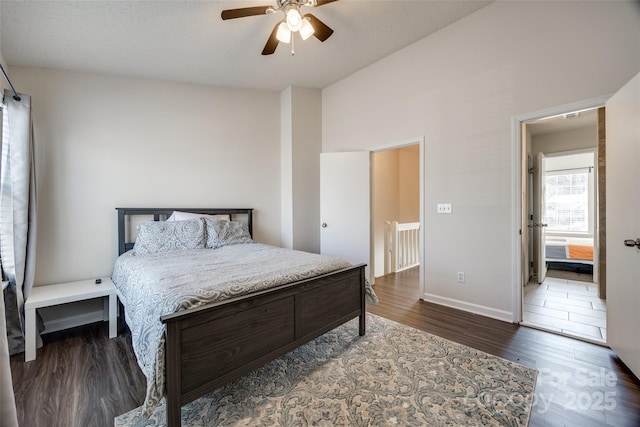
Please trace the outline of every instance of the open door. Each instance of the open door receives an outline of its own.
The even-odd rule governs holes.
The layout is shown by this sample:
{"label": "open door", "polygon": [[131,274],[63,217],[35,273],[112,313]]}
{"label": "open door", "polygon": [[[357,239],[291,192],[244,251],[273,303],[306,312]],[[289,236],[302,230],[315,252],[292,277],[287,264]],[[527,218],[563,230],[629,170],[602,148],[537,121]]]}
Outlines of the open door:
{"label": "open door", "polygon": [[640,73],[608,100],[606,104],[606,133],[607,143],[606,156],[607,168],[606,187],[607,195],[606,218],[607,269],[606,273],[607,289],[607,341],[610,346],[638,378],[640,375],[640,207]]}
{"label": "open door", "polygon": [[321,254],[342,258],[354,264],[367,263],[366,275],[371,284],[370,270],[370,255],[371,251],[370,228],[370,153],[366,151],[358,152],[321,153],[320,164]]}
{"label": "open door", "polygon": [[537,280],[539,284],[542,284],[546,276],[547,269],[546,258],[546,244],[545,246],[546,235],[545,231],[547,224],[543,222],[545,218],[546,198],[545,199],[546,157],[542,152],[537,155],[536,169],[538,173],[536,183],[539,207],[534,214],[534,226],[536,237],[538,243],[537,254]]}

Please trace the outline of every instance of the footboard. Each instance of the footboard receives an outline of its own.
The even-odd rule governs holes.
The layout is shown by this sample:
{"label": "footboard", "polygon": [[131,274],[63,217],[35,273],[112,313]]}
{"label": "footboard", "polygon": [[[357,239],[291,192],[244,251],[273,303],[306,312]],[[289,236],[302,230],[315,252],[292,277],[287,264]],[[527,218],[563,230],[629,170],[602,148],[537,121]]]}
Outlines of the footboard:
{"label": "footboard", "polygon": [[167,325],[166,353],[167,423],[169,427],[181,426],[181,406],[265,364],[311,340],[358,316],[360,323],[359,335],[365,335],[365,286],[364,265],[360,265],[270,289],[243,297],[163,316],[162,321]]}

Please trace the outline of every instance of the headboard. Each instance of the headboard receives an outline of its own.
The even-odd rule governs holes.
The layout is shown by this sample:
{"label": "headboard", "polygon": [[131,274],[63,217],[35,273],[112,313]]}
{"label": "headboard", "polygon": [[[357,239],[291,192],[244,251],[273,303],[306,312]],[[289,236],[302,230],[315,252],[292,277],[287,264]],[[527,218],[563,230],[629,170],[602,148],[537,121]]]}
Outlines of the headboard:
{"label": "headboard", "polygon": [[158,221],[165,220],[175,211],[189,212],[212,215],[229,215],[232,220],[238,215],[245,216],[249,232],[253,237],[252,222],[252,208],[116,208],[118,215],[118,251],[119,255],[133,248],[134,242],[127,242],[126,233],[126,221],[127,217],[136,216],[153,216],[153,221]]}

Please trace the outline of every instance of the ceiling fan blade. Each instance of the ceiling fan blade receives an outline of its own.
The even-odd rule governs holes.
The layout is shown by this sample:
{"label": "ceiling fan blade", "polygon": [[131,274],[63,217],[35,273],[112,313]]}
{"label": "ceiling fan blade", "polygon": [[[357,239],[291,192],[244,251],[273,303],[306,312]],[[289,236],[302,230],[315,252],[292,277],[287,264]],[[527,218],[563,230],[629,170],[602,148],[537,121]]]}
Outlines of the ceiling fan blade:
{"label": "ceiling fan blade", "polygon": [[316,0],[315,8],[316,7],[321,6],[329,3],[337,1],[338,0]]}
{"label": "ceiling fan blade", "polygon": [[276,36],[277,31],[280,24],[279,22],[274,28],[264,47],[263,52],[262,50],[262,55],[270,55],[274,53],[279,43],[279,41]]}
{"label": "ceiling fan blade", "polygon": [[258,6],[254,7],[250,7],[234,9],[223,10],[221,14],[222,19],[225,20],[258,15],[264,15],[268,9],[273,8],[270,6]]}
{"label": "ceiling fan blade", "polygon": [[323,42],[327,39],[332,35],[334,31],[329,27],[310,13],[303,16],[310,18],[310,22],[314,29],[314,36],[322,42]]}

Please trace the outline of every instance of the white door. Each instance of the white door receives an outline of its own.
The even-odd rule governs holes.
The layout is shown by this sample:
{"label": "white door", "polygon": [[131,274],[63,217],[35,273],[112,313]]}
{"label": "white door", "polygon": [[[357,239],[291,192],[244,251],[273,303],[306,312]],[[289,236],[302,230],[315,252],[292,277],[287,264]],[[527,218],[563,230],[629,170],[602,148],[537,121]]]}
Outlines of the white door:
{"label": "white door", "polygon": [[640,377],[640,249],[635,243],[640,241],[640,221],[640,73],[606,102],[606,195],[607,291],[607,340],[609,345],[636,376]]}
{"label": "white door", "polygon": [[368,265],[366,275],[369,280],[369,270],[371,245],[370,240],[370,152],[342,152],[340,153],[322,153],[320,159],[320,188],[321,254],[342,258],[354,264],[364,263]]}
{"label": "white door", "polygon": [[537,188],[538,200],[539,205],[537,210],[534,214],[534,225],[538,243],[537,260],[537,279],[539,284],[542,284],[546,276],[547,269],[546,260],[546,243],[545,245],[546,235],[545,230],[547,225],[544,221],[546,205],[545,189],[546,169],[546,156],[542,153],[538,153],[537,160],[536,169],[538,172],[538,178],[536,184]]}
{"label": "white door", "polygon": [[599,224],[599,196],[598,183],[599,179],[598,174],[598,161],[597,150],[593,154],[593,168],[589,175],[591,182],[589,191],[592,191],[592,197],[593,214],[590,219],[592,224],[590,228],[593,230],[593,259],[592,280],[594,284],[599,284],[599,258],[600,256],[599,251],[600,247]]}

